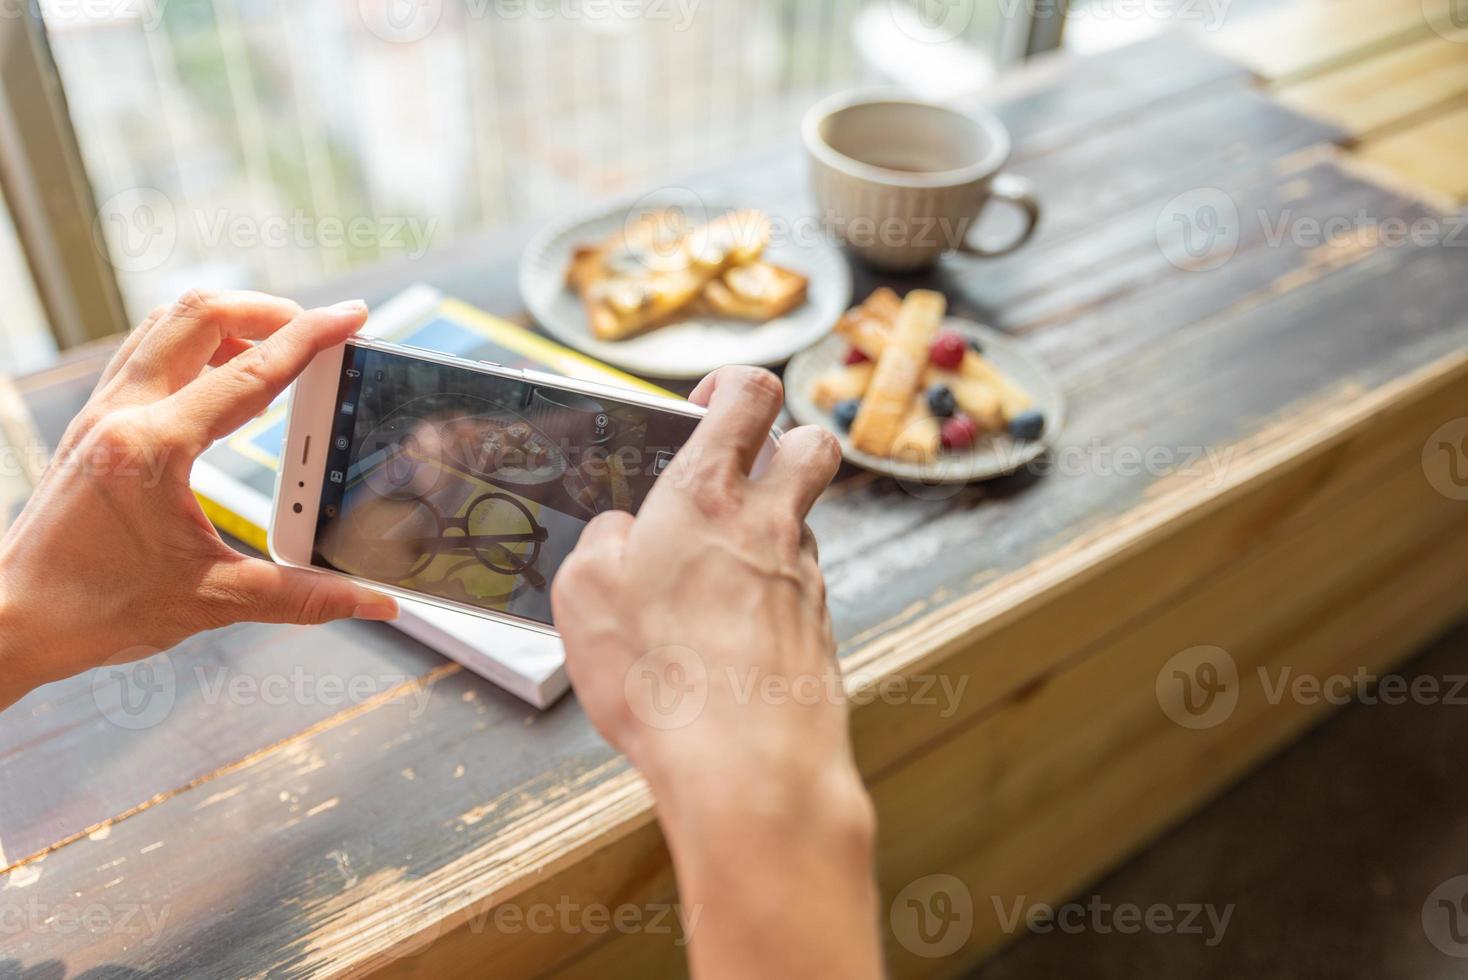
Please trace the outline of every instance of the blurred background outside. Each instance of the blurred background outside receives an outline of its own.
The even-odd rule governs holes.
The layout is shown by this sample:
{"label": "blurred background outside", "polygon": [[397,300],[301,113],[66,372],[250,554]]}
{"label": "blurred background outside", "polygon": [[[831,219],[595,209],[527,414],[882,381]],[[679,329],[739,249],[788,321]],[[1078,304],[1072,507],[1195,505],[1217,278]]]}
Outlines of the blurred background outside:
{"label": "blurred background outside", "polygon": [[[40,7],[98,212],[92,232],[111,260],[130,321],[191,286],[289,291],[363,265],[398,257],[417,258],[470,235],[658,183],[774,143],[794,141],[803,110],[823,94],[860,85],[901,85],[934,97],[973,97],[1000,71],[1025,57],[1035,16],[1056,9],[1053,0],[141,0],[42,0]],[[44,366],[56,353],[8,208],[0,210],[0,372],[15,373]],[[1126,42],[1157,29],[1170,0],[1118,6],[1118,0],[1094,0],[1071,8],[1065,43],[1086,51]]]}

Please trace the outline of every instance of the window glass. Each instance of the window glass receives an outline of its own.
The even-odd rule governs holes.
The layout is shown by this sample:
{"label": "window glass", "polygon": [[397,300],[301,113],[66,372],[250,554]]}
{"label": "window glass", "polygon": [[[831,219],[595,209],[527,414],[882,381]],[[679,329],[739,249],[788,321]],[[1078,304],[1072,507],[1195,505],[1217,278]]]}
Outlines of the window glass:
{"label": "window glass", "polygon": [[6,201],[0,192],[0,374],[13,376],[37,370],[50,364],[55,358],[56,348]]}
{"label": "window glass", "polygon": [[100,220],[133,318],[192,285],[283,290],[386,258],[419,255],[489,228],[558,211],[585,199],[649,185],[776,141],[793,141],[800,114],[817,96],[853,84],[894,82],[945,93],[981,86],[1016,45],[1006,0],[546,0],[173,0],[100,4],[77,0],[43,2],[51,42],[101,210]]}

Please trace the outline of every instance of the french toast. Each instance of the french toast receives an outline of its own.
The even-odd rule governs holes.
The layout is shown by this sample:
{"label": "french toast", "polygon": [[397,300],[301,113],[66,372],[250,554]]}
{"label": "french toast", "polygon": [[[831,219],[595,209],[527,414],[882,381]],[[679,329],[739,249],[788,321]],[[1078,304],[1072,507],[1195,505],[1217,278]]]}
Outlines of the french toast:
{"label": "french toast", "polygon": [[598,340],[621,341],[698,312],[764,323],[786,313],[805,302],[809,281],[798,273],[760,260],[771,241],[771,221],[760,211],[751,209],[729,212],[705,224],[689,228],[681,211],[660,208],[632,218],[622,230],[597,244],[574,249],[566,281],[580,295],[593,334]]}

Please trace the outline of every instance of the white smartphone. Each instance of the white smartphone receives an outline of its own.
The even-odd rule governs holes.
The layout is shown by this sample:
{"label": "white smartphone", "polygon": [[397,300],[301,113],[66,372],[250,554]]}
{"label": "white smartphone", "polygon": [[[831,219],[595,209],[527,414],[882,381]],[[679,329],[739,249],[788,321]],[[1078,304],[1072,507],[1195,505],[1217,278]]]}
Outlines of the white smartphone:
{"label": "white smartphone", "polygon": [[[294,385],[268,537],[270,554],[279,563],[357,579],[384,592],[551,633],[550,583],[590,519],[604,510],[635,511],[706,412],[699,406],[642,392],[464,359],[364,338],[355,338],[317,356]],[[758,474],[778,446],[774,430],[754,467]]]}

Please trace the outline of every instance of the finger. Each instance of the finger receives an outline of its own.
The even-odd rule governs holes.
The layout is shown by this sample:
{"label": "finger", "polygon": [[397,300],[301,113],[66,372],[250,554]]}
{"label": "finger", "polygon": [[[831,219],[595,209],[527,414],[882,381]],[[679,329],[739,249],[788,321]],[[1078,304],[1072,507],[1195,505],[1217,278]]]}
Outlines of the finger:
{"label": "finger", "polygon": [[711,396],[717,383],[718,370],[704,376],[694,388],[687,398],[689,402],[702,407],[707,407]]}
{"label": "finger", "polygon": [[762,369],[747,367],[724,367],[707,376],[695,389],[690,400],[706,400],[709,411],[679,455],[687,460],[683,465],[701,470],[711,462],[732,457],[740,473],[747,475],[763,448],[783,404],[783,389],[776,375]]}
{"label": "finger", "polygon": [[97,388],[100,389],[112,380],[138,349],[147,334],[168,311],[168,307],[160,306],[147,315],[124,339],[102,373],[102,377],[97,380]]}
{"label": "finger", "polygon": [[633,514],[623,511],[608,511],[599,514],[590,521],[583,530],[577,543],[576,550],[598,552],[604,551],[620,554],[634,524]]}
{"label": "finger", "polygon": [[210,367],[220,367],[238,355],[250,349],[253,345],[245,340],[232,337],[225,337],[208,362]]}
{"label": "finger", "polygon": [[297,318],[303,310],[293,301],[256,292],[222,292],[192,291],[181,297],[145,335],[122,370],[132,379],[158,387],[163,395],[179,390],[196,378],[226,339],[263,340]]}
{"label": "finger", "polygon": [[590,644],[576,642],[577,638],[593,631],[592,623],[600,618],[594,610],[606,596],[608,582],[622,582],[621,562],[627,539],[634,524],[632,514],[622,511],[608,511],[597,515],[586,525],[574,549],[556,571],[551,591],[552,619],[565,640],[569,657],[574,649],[586,649]]}
{"label": "finger", "polygon": [[789,503],[802,521],[838,471],[842,459],[839,444],[834,436],[824,428],[808,425],[793,430],[783,436],[768,468],[758,482]]}
{"label": "finger", "polygon": [[374,621],[388,621],[398,617],[397,600],[348,580],[320,572],[291,568],[252,558],[242,558],[224,573],[228,580],[228,587],[218,590],[221,599],[211,600],[221,605],[212,618],[236,621],[314,625],[350,618]]}
{"label": "finger", "polygon": [[358,300],[326,308],[307,311],[271,336],[175,393],[163,404],[176,415],[175,422],[183,427],[181,440],[199,451],[236,429],[265,409],[311,362],[318,353],[341,344],[365,323],[368,308]]}

